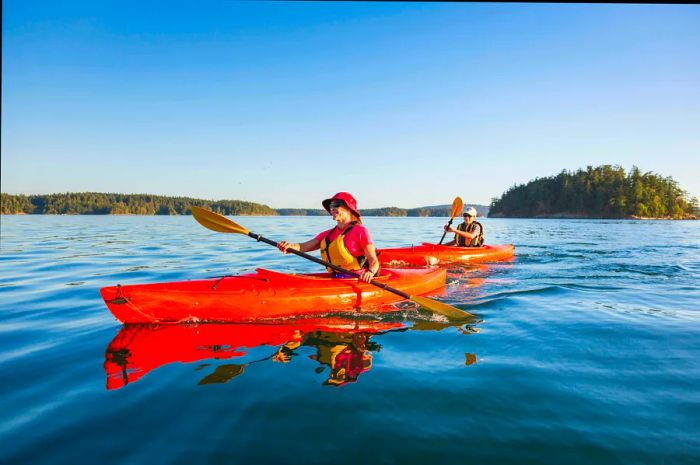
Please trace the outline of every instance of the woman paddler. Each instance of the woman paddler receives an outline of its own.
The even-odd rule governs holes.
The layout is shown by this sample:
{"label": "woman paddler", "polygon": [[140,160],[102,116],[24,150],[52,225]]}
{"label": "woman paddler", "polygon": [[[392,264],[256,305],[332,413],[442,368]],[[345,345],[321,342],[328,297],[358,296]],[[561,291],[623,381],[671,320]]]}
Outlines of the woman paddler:
{"label": "woman paddler", "polygon": [[[369,231],[362,223],[356,200],[350,193],[341,192],[328,199],[323,200],[322,204],[336,222],[336,226],[320,233],[312,239],[303,243],[289,243],[285,241],[278,242],[278,248],[285,254],[289,248],[304,252],[308,252],[320,249],[322,259],[347,270],[355,271],[359,274],[362,281],[368,282],[379,272],[380,266],[373,241]],[[337,278],[351,278],[355,276],[336,272],[331,269],[327,269]]]}

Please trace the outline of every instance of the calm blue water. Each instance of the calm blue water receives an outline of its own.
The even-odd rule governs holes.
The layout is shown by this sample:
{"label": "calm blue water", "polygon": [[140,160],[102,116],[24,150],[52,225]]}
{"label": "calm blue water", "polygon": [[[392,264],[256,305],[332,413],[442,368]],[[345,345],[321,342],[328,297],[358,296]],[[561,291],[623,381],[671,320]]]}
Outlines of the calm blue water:
{"label": "calm blue water", "polygon": [[[447,326],[416,310],[358,321],[331,321],[324,327],[283,325],[278,328],[231,325],[203,325],[199,327],[122,329],[102,303],[98,290],[105,285],[170,281],[249,272],[258,267],[297,272],[318,271],[318,266],[240,235],[214,234],[188,217],[3,216],[0,251],[0,355],[2,412],[0,416],[0,463],[34,464],[351,463],[564,463],[569,464],[700,463],[700,222],[585,221],[484,219],[488,243],[515,243],[517,256],[513,262],[485,266],[451,267],[444,301],[477,314],[483,320],[474,325]],[[443,218],[366,218],[378,246],[388,247],[439,239]],[[331,225],[329,218],[277,217],[241,217],[235,221],[272,239],[302,240]]]}

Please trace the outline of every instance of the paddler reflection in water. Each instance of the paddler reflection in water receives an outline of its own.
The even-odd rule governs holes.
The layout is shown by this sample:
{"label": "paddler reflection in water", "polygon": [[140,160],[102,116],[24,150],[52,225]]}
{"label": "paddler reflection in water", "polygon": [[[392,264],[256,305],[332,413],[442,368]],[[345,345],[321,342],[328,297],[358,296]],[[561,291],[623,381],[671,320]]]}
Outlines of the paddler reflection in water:
{"label": "paddler reflection in water", "polygon": [[455,239],[443,245],[451,246],[454,245],[461,247],[479,247],[483,245],[484,239],[484,235],[483,226],[475,220],[477,213],[476,208],[470,207],[463,213],[464,221],[455,228],[450,225],[446,225],[444,228],[445,231],[455,233]]}
{"label": "paddler reflection in water", "polygon": [[[309,357],[322,365],[330,366],[330,372],[324,385],[341,386],[351,382],[356,382],[360,374],[369,370],[372,365],[372,350],[379,351],[381,346],[369,340],[370,335],[365,333],[339,333],[320,331],[315,331],[305,335],[302,341],[291,341],[279,348],[277,352],[273,357],[273,361],[285,363],[289,362],[294,351],[302,345],[316,347],[317,353]],[[323,371],[323,366],[316,369],[318,374]]]}
{"label": "paddler reflection in water", "polygon": [[[335,227],[320,233],[312,239],[303,243],[290,243],[286,241],[278,241],[278,248],[285,254],[289,248],[304,252],[308,252],[320,249],[322,259],[345,269],[358,272],[362,281],[369,282],[379,271],[380,266],[369,230],[363,225],[355,198],[347,192],[341,192],[336,194],[331,198],[323,200],[322,204],[337,223]],[[331,269],[327,269],[337,278],[351,278],[355,276],[336,272]]]}

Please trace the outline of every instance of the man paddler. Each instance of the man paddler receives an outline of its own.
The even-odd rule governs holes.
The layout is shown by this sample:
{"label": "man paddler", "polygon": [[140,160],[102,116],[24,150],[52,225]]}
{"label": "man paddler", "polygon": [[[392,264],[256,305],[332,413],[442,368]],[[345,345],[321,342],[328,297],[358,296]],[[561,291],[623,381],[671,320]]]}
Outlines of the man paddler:
{"label": "man paddler", "polygon": [[463,214],[464,221],[454,228],[450,225],[446,225],[443,229],[447,232],[451,232],[455,234],[455,238],[451,241],[444,244],[449,246],[470,247],[480,247],[484,241],[484,230],[482,225],[476,221],[477,212],[475,208],[469,207]]}

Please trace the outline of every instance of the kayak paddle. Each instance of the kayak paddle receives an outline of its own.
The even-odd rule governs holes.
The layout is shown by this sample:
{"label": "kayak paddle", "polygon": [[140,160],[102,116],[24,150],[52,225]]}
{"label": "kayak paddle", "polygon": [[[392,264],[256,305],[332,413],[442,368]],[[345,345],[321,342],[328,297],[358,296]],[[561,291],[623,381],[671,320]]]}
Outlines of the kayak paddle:
{"label": "kayak paddle", "polygon": [[[227,218],[219,214],[200,207],[192,206],[192,215],[200,224],[209,229],[217,232],[228,233],[236,233],[246,235],[258,241],[277,247],[278,243],[262,236],[251,232]],[[412,301],[427,309],[445,316],[451,319],[464,320],[476,317],[472,314],[441,302],[421,296],[411,296],[404,292],[372,279],[369,283],[373,285]],[[359,277],[358,273],[342,268],[303,252],[291,248],[286,251],[332,269],[340,273],[353,275]]]}
{"label": "kayak paddle", "polygon": [[[455,217],[462,213],[463,205],[463,201],[459,196],[454,199],[452,206],[452,211],[451,218],[447,224],[448,228],[452,223]],[[439,246],[443,241],[448,231],[444,231],[443,235],[438,244]]]}

